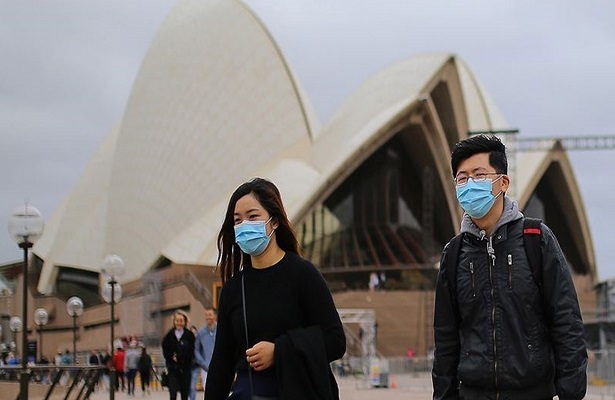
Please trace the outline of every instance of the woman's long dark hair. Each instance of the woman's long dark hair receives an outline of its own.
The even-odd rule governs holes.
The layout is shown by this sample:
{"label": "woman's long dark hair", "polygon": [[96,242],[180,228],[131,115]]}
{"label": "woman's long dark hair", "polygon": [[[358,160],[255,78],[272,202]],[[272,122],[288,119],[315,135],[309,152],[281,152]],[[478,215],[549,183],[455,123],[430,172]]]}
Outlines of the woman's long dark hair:
{"label": "woman's long dark hair", "polygon": [[251,266],[251,260],[250,256],[242,252],[235,242],[234,221],[235,208],[237,201],[246,195],[252,194],[261,205],[278,225],[275,231],[277,244],[283,251],[300,254],[298,242],[283,206],[279,190],[272,182],[261,178],[255,178],[238,187],[231,196],[223,223],[217,239],[218,255],[218,265],[223,284],[244,267]]}

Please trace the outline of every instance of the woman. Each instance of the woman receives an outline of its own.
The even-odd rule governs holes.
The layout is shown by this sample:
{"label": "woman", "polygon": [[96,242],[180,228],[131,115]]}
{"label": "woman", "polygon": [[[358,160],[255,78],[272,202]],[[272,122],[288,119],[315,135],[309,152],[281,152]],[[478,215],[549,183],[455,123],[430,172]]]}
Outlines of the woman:
{"label": "woman", "polygon": [[234,399],[268,398],[273,399],[339,399],[337,386],[328,363],[343,356],[345,349],[345,336],[340,319],[325,281],[313,265],[299,256],[298,243],[282,204],[280,194],[276,186],[267,180],[257,178],[240,186],[231,196],[222,227],[218,236],[219,268],[224,286],[220,296],[216,341],[207,379],[205,396],[207,400]]}
{"label": "woman", "polygon": [[168,383],[170,400],[175,400],[179,391],[182,400],[188,400],[190,390],[191,376],[191,370],[194,354],[194,344],[195,338],[191,331],[187,329],[188,321],[188,315],[179,309],[173,315],[173,322],[174,326],[164,337],[162,343],[162,348],[168,374]]}

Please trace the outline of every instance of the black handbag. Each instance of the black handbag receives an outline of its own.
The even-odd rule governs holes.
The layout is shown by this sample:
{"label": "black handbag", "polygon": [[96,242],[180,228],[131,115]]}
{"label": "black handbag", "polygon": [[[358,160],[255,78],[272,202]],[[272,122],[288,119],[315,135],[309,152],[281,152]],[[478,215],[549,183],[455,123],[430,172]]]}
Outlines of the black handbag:
{"label": "black handbag", "polygon": [[162,387],[167,387],[168,385],[168,373],[167,371],[163,371],[160,376],[160,383]]}

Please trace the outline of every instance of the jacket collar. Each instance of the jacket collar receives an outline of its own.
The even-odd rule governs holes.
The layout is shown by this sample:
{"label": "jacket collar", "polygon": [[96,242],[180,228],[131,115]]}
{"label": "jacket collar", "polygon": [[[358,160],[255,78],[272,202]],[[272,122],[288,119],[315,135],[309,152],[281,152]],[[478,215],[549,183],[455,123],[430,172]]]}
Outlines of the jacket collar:
{"label": "jacket collar", "polygon": [[[503,212],[493,231],[495,233],[503,226],[513,221],[523,218],[523,215],[520,211],[517,202],[505,196],[504,199],[504,207]],[[472,220],[468,214],[464,213],[461,224],[461,233],[468,233],[477,237],[481,238],[485,236],[485,232],[480,229]]]}

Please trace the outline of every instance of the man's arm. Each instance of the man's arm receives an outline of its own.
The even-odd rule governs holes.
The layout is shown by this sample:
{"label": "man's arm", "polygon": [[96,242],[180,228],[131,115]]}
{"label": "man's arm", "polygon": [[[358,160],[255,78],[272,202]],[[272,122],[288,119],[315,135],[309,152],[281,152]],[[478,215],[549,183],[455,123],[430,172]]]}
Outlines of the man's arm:
{"label": "man's arm", "polygon": [[587,356],[582,319],[576,292],[567,262],[557,240],[551,230],[543,224],[543,237],[544,242],[543,255],[543,300],[546,322],[550,330],[553,349],[555,357],[556,372],[555,383],[557,394],[561,400],[569,400],[584,399],[587,385]]}
{"label": "man's arm", "polygon": [[202,368],[206,369],[205,355],[205,351],[204,344],[202,338],[203,329],[206,329],[204,328],[199,329],[195,338],[194,353],[195,360],[197,365]]}
{"label": "man's arm", "polygon": [[447,263],[446,256],[447,246],[444,250],[440,264],[440,269],[437,280],[435,298],[434,327],[434,336],[435,344],[434,361],[432,373],[432,378],[434,393],[433,400],[458,399],[458,383],[457,372],[460,350],[458,313],[456,303],[451,295],[455,289],[450,287],[447,272],[447,264],[454,268],[457,260],[452,260],[450,256]]}

